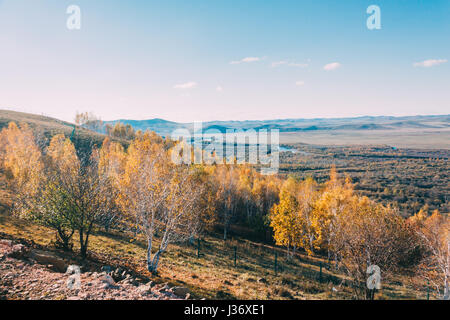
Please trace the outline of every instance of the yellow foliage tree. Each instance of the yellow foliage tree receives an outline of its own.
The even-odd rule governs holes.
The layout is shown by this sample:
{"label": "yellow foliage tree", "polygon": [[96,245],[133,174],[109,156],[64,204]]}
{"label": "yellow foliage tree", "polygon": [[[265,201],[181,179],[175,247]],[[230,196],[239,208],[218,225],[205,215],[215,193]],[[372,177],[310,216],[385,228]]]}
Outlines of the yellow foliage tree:
{"label": "yellow foliage tree", "polygon": [[6,172],[6,176],[10,178],[11,185],[15,190],[17,195],[24,195],[31,196],[36,193],[39,182],[42,177],[43,162],[42,161],[42,155],[35,141],[33,133],[29,127],[25,124],[20,128],[12,121],[8,126],[1,131],[0,136],[0,160],[2,165]]}

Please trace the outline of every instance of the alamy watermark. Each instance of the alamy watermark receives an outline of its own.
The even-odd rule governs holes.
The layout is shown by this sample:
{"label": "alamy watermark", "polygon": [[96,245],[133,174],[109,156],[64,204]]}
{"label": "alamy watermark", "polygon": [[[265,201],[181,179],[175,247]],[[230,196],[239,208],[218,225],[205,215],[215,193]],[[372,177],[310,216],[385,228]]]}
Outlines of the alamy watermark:
{"label": "alamy watermark", "polygon": [[66,26],[68,30],[80,30],[81,28],[81,10],[79,6],[75,5],[70,5],[66,10],[66,12],[69,16],[66,22]]}
{"label": "alamy watermark", "polygon": [[80,281],[81,270],[79,266],[75,265],[70,265],[65,273],[71,276],[67,279],[66,285],[68,289],[81,289],[81,279]]}
{"label": "alamy watermark", "polygon": [[171,156],[173,163],[178,164],[244,164],[261,165],[261,173],[268,175],[277,173],[279,168],[279,130],[270,130],[262,129],[258,130],[252,129],[245,130],[241,129],[227,129],[223,132],[216,128],[211,128],[204,130],[201,122],[194,123],[193,133],[187,129],[178,129],[172,132],[171,139],[179,142],[175,147]]}
{"label": "alamy watermark", "polygon": [[366,13],[370,15],[366,22],[367,28],[370,30],[377,30],[381,29],[381,10],[379,6],[375,5],[371,5],[367,8]]}
{"label": "alamy watermark", "polygon": [[366,273],[370,275],[367,279],[366,285],[367,284],[367,289],[372,290],[377,289],[377,290],[381,289],[381,268],[376,265],[371,265],[367,268]]}

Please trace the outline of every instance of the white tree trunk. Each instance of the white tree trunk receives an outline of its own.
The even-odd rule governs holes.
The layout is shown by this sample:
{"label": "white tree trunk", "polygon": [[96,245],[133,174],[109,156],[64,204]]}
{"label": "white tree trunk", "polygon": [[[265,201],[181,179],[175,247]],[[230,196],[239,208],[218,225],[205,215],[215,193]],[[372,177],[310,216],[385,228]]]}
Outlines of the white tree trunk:
{"label": "white tree trunk", "polygon": [[444,278],[444,295],[443,299],[446,300],[450,300],[450,290],[449,285],[450,279],[450,237],[447,242],[447,260],[445,273]]}
{"label": "white tree trunk", "polygon": [[151,263],[151,266],[149,270],[150,272],[155,273],[157,272],[157,269],[159,261],[160,255],[162,254],[162,250],[158,250],[156,254],[155,254]]}
{"label": "white tree trunk", "polygon": [[147,268],[149,272],[152,272],[152,262],[151,257],[152,241],[152,237],[149,237],[148,240],[147,257]]}

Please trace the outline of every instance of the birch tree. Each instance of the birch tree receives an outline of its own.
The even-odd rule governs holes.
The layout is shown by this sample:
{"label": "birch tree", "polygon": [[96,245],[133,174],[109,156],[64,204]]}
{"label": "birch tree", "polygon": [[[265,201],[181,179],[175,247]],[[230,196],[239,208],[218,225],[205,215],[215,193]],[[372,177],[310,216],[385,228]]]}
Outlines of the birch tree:
{"label": "birch tree", "polygon": [[419,235],[424,251],[422,260],[419,266],[419,271],[422,277],[429,281],[434,287],[439,296],[446,300],[450,300],[450,219],[435,210],[431,216],[422,215],[422,210],[411,219],[415,225],[417,234]]}
{"label": "birch tree", "polygon": [[[147,268],[149,272],[156,273],[161,255],[167,250],[169,244],[188,239],[198,231],[199,223],[199,216],[196,212],[202,188],[194,184],[195,180],[191,174],[189,167],[183,166],[176,166],[171,163],[169,154],[162,143],[155,142],[150,133],[147,132],[133,141],[127,153],[124,172],[121,181],[121,190],[123,194],[122,204],[128,213],[128,217],[145,235],[147,242]],[[161,235],[161,240],[155,253],[152,254],[156,232]]]}
{"label": "birch tree", "polygon": [[219,202],[219,206],[218,210],[222,219],[224,234],[223,233],[224,240],[227,240],[228,231],[232,221],[235,217],[237,212],[238,206],[238,202],[240,197],[238,193],[239,187],[239,175],[237,171],[230,165],[222,165],[217,167],[216,172],[216,177],[218,184],[217,199]]}
{"label": "birch tree", "polygon": [[338,265],[353,279],[353,287],[355,295],[359,298],[364,297],[368,299],[374,299],[374,290],[370,290],[366,287],[367,271],[370,266],[377,265],[381,270],[383,280],[399,271],[401,262],[410,252],[414,247],[411,236],[404,220],[395,208],[383,206],[372,201],[365,197],[354,196],[346,207],[336,219],[334,223],[335,233],[333,239],[333,249],[339,257]]}

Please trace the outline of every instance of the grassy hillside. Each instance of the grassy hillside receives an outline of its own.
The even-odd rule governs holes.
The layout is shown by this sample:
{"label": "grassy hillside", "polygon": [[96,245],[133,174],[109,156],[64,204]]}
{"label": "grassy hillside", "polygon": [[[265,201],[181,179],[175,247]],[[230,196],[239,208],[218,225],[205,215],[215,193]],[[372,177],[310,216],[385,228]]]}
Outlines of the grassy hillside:
{"label": "grassy hillside", "polygon": [[[346,281],[346,277],[336,272],[320,257],[309,257],[300,253],[288,260],[283,249],[237,237],[225,243],[217,234],[205,234],[198,253],[197,241],[193,244],[186,243],[170,246],[168,252],[163,255],[158,276],[151,276],[145,269],[146,244],[143,238],[136,239],[130,234],[116,232],[108,233],[98,231],[92,236],[90,258],[115,267],[123,267],[138,275],[143,279],[151,279],[158,283],[168,283],[173,286],[183,286],[189,288],[194,298],[221,299],[351,299],[352,292]],[[30,240],[51,250],[54,237],[52,230],[12,217],[4,211],[0,216],[0,238],[9,238]],[[383,280],[383,290],[377,294],[377,299],[424,299],[427,292],[414,290],[415,284],[400,276],[389,282]],[[274,269],[275,254],[277,254],[277,274]],[[237,259],[235,267],[234,260],[235,246]],[[320,271],[322,264],[322,277]]]}
{"label": "grassy hillside", "polygon": [[[77,148],[82,149],[91,147],[93,145],[100,145],[106,136],[102,134],[88,130],[74,124],[49,117],[26,113],[4,110],[0,110],[0,130],[11,122],[15,122],[18,124],[26,123],[31,127],[36,134],[41,135],[48,139],[57,134],[63,134],[67,137],[71,137],[73,131],[75,130],[73,137],[73,141]],[[122,141],[121,142],[126,143],[126,141]]]}

